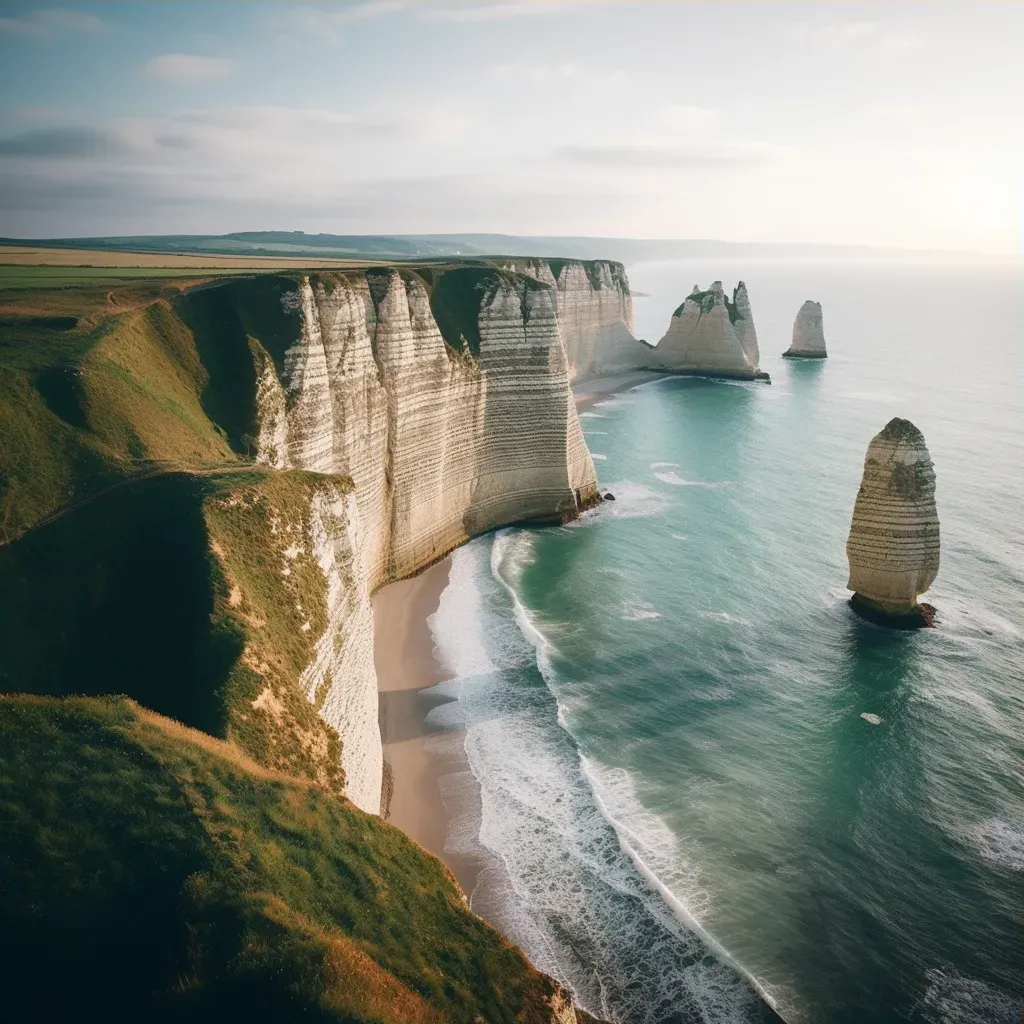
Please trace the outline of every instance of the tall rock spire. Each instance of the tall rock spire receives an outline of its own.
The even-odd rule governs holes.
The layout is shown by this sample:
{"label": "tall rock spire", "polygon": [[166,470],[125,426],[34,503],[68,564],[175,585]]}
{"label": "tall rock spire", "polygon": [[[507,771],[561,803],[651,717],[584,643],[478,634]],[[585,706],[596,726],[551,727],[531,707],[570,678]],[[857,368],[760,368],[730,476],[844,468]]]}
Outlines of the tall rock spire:
{"label": "tall rock spire", "polygon": [[873,621],[903,629],[932,624],[933,607],[917,603],[917,597],[928,590],[938,573],[940,548],[939,525],[935,501],[935,472],[922,433],[909,420],[893,418],[868,446],[861,485],[857,496],[847,546],[850,573],[848,587],[855,592],[850,602],[856,611]]}
{"label": "tall rock spire", "polygon": [[656,346],[647,346],[648,352],[640,365],[676,373],[755,380],[769,380],[768,375],[760,370],[758,342],[746,286],[739,282],[730,301],[720,281],[715,281],[706,291],[694,285],[694,290],[674,312],[666,333]]}
{"label": "tall rock spire", "polygon": [[783,355],[792,358],[826,358],[827,354],[822,323],[821,304],[807,299],[800,308],[794,322],[791,346]]}

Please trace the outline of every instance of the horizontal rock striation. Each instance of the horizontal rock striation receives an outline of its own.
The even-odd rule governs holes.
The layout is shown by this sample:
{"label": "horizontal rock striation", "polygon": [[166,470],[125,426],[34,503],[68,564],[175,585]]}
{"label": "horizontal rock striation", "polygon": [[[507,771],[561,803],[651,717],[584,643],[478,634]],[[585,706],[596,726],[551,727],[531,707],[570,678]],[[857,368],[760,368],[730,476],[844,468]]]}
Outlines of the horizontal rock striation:
{"label": "horizontal rock striation", "polygon": [[823,330],[821,304],[807,299],[800,308],[794,322],[791,346],[783,355],[788,358],[827,358],[827,353]]}
{"label": "horizontal rock striation", "polygon": [[758,343],[746,287],[741,280],[735,289],[731,300],[727,297],[720,281],[716,281],[704,292],[697,286],[673,314],[667,332],[656,346],[640,346],[646,353],[637,359],[642,368],[661,369],[673,373],[744,379],[768,379],[768,375],[760,370]]}
{"label": "horizontal rock striation", "polygon": [[932,609],[917,602],[918,596],[928,590],[938,573],[940,552],[939,525],[935,501],[935,473],[922,433],[909,421],[894,417],[869,444],[860,488],[856,499],[847,547],[850,572],[848,587],[855,592],[851,604],[866,617],[889,625],[910,627],[930,624]]}
{"label": "horizontal rock striation", "polygon": [[296,468],[351,477],[355,489],[345,509],[321,509],[314,518],[323,525],[317,553],[330,586],[340,594],[331,603],[332,631],[306,681],[310,697],[328,675],[332,681],[321,712],[341,736],[348,794],[360,808],[378,810],[382,769],[368,597],[380,586],[423,569],[473,535],[512,521],[563,521],[599,499],[593,463],[583,438],[569,385],[569,368],[561,341],[557,291],[539,276],[481,267],[462,267],[431,277],[389,270],[304,277],[280,301],[297,321],[297,341],[284,352],[281,368],[256,342],[258,459],[279,469]]}
{"label": "horizontal rock striation", "polygon": [[518,269],[555,289],[556,295],[558,324],[567,361],[570,380],[582,380],[632,370],[636,365],[638,351],[634,336],[634,314],[628,281],[622,264],[609,261],[528,260],[520,263]]}

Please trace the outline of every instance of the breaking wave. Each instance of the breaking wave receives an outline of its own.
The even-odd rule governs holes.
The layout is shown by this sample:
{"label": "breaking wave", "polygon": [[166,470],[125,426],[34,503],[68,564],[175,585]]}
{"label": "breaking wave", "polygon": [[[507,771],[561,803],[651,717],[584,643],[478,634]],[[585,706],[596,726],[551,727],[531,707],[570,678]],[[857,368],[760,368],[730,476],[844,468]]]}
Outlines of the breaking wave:
{"label": "breaking wave", "polygon": [[452,776],[443,786],[450,801],[473,805],[472,814],[453,815],[448,847],[466,851],[468,831],[473,831],[485,865],[472,898],[472,907],[519,943],[539,967],[560,979],[590,1013],[621,1024],[656,1024],[667,1019],[694,1024],[735,1024],[762,1019],[759,1000],[740,974],[709,954],[708,943],[693,931],[707,899],[678,841],[658,818],[643,811],[628,775],[582,757],[567,723],[574,701],[558,699],[556,624],[538,624],[518,596],[518,581],[533,559],[533,536],[526,531],[505,530],[455,551],[448,585],[430,622],[439,656],[457,678],[451,685],[465,729],[465,751],[479,796],[467,793],[464,781]]}

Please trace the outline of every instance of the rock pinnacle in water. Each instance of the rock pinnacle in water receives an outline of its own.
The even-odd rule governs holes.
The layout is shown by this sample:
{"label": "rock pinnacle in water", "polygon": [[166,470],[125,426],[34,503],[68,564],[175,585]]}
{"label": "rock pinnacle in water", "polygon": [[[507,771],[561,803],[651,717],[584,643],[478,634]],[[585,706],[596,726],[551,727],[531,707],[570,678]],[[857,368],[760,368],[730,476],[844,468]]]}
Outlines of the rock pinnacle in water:
{"label": "rock pinnacle in water", "polygon": [[935,501],[935,472],[922,433],[909,420],[893,418],[868,446],[860,489],[857,495],[847,547],[850,572],[848,587],[855,592],[850,602],[857,612],[874,621],[902,629],[931,624],[934,608],[917,602],[918,596],[928,590],[938,573],[940,552],[939,525]]}
{"label": "rock pinnacle in water", "polygon": [[808,300],[803,303],[794,321],[791,346],[783,355],[790,358],[826,358],[827,354],[823,330],[822,311],[820,303]]}

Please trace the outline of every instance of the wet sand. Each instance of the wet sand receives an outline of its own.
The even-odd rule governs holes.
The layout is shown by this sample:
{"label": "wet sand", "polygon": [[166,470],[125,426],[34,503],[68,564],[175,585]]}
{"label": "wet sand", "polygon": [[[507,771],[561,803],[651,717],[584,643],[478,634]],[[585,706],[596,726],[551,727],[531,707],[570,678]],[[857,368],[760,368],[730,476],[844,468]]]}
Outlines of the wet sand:
{"label": "wet sand", "polygon": [[387,585],[374,596],[375,656],[379,697],[379,715],[385,762],[385,779],[382,815],[449,866],[467,895],[472,893],[479,867],[474,859],[445,850],[447,821],[440,780],[446,775],[468,772],[468,764],[461,750],[461,732],[446,733],[453,742],[444,745],[444,754],[430,740],[440,735],[424,721],[431,710],[448,699],[425,691],[451,677],[435,657],[433,638],[426,620],[435,612],[448,579],[451,558],[446,558],[414,577]]}
{"label": "wet sand", "polygon": [[[438,743],[439,732],[424,720],[432,709],[450,699],[431,691],[432,686],[451,678],[434,653],[434,641],[427,620],[435,612],[448,581],[451,561],[449,557],[411,578],[384,586],[373,598],[375,633],[375,662],[378,679],[379,717],[385,760],[385,780],[381,814],[449,866],[467,894],[472,895],[484,859],[445,848],[449,822],[442,793],[443,779],[469,778],[469,765],[461,746],[461,733],[449,731],[443,735],[452,742]],[[665,374],[650,371],[637,371],[573,385],[578,409]],[[464,784],[446,786],[449,801],[473,801]]]}

